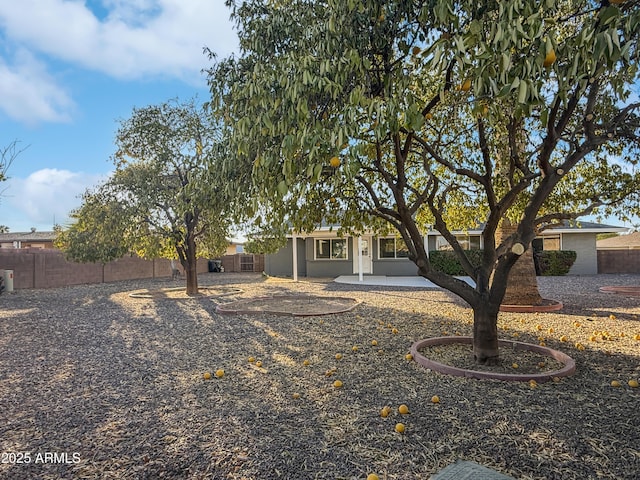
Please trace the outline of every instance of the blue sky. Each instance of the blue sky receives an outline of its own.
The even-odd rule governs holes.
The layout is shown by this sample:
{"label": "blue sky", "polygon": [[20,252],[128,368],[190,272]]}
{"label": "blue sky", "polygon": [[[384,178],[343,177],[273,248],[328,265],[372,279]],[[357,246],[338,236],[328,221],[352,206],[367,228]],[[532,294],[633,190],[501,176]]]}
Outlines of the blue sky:
{"label": "blue sky", "polygon": [[69,211],[80,204],[79,196],[86,188],[96,185],[112,171],[111,155],[114,151],[114,137],[120,120],[130,117],[134,107],[158,104],[173,98],[207,100],[209,94],[202,69],[212,65],[203,52],[205,45],[223,58],[237,49],[237,40],[223,0],[2,0],[0,4],[0,147],[5,147],[15,140],[23,150],[9,169],[10,180],[2,185],[3,195],[0,199],[0,225],[8,225],[11,232],[28,231],[31,227],[50,231],[54,223],[67,224]]}

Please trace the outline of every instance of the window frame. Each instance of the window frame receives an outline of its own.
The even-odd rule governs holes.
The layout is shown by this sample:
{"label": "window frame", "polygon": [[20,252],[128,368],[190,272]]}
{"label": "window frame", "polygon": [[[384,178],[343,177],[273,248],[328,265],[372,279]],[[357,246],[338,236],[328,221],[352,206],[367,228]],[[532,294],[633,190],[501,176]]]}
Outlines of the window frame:
{"label": "window frame", "polygon": [[[349,247],[347,238],[341,238],[335,237],[331,238],[325,237],[315,237],[314,240],[314,260],[321,261],[342,261],[349,260]],[[329,257],[318,257],[318,241],[325,241],[329,242]],[[344,257],[334,257],[334,242],[343,242],[344,244],[343,253],[344,251]]]}
{"label": "window frame", "polygon": [[[402,241],[404,244],[404,240],[395,236],[386,236],[384,237],[378,237],[378,243],[377,241],[378,251],[378,260],[399,260],[408,259],[408,248],[407,251],[407,256],[398,256],[398,248],[397,246],[398,240]],[[393,240],[394,242],[393,257],[383,257],[382,255],[381,240]],[[406,249],[406,243],[405,246]]]}

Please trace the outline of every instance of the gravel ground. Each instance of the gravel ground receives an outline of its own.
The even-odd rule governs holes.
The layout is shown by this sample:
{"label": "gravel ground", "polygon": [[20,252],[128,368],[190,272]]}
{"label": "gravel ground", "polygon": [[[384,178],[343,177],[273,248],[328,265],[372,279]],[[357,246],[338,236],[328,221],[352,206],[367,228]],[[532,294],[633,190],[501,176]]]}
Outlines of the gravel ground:
{"label": "gravel ground", "polygon": [[[532,387],[526,383],[470,380],[433,373],[404,358],[414,340],[444,334],[471,334],[471,310],[455,297],[442,291],[344,285],[327,282],[291,282],[267,280],[258,275],[203,274],[200,285],[225,285],[226,296],[215,296],[216,288],[208,290],[208,296],[187,299],[169,295],[131,298],[128,293],[142,289],[153,291],[176,285],[168,280],[143,281],[42,290],[26,290],[0,295],[0,479],[108,478],[113,479],[363,479],[372,471],[382,479],[425,479],[458,459],[472,460],[518,479],[637,479],[640,471],[640,388],[631,388],[627,382],[640,376],[640,299],[600,293],[597,288],[604,285],[640,285],[640,275],[539,278],[541,294],[566,304],[559,314],[502,313],[499,323],[503,337],[547,345],[572,355],[578,366],[574,376]],[[263,295],[303,294],[348,297],[363,302],[351,311],[329,316],[298,317],[264,314],[217,315],[216,304]],[[224,368],[224,377],[205,380],[202,374]],[[402,416],[396,409],[406,403],[411,413]],[[393,410],[383,419],[379,412],[387,404]],[[402,435],[393,428],[401,421],[407,427]],[[440,404],[431,403],[432,395],[440,396]],[[339,378],[342,388],[332,386]]]}

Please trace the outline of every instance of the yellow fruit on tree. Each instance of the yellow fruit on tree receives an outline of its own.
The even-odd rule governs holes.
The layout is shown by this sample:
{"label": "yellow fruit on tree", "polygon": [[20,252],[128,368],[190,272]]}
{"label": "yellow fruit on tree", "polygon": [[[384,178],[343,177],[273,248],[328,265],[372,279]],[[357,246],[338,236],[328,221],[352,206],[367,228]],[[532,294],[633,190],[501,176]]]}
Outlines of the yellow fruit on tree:
{"label": "yellow fruit on tree", "polygon": [[405,425],[402,423],[397,423],[395,427],[395,431],[399,433],[404,433],[405,431]]}
{"label": "yellow fruit on tree", "polygon": [[546,68],[550,67],[557,59],[555,51],[552,48],[546,55],[543,64]]}
{"label": "yellow fruit on tree", "polygon": [[471,79],[466,79],[459,87],[460,90],[466,92],[470,90],[472,85]]}
{"label": "yellow fruit on tree", "polygon": [[336,156],[335,156],[331,158],[329,162],[331,167],[333,168],[337,168],[340,166],[341,162],[340,158]]}
{"label": "yellow fruit on tree", "polygon": [[203,374],[203,378],[206,380],[208,380],[212,378],[212,376],[210,372],[206,372]]}
{"label": "yellow fruit on tree", "polygon": [[398,412],[401,414],[407,414],[409,413],[409,409],[407,405],[405,404],[403,404],[398,407]]}
{"label": "yellow fruit on tree", "polygon": [[414,46],[412,49],[412,53],[413,55],[417,55],[421,52],[421,48],[417,46]]}

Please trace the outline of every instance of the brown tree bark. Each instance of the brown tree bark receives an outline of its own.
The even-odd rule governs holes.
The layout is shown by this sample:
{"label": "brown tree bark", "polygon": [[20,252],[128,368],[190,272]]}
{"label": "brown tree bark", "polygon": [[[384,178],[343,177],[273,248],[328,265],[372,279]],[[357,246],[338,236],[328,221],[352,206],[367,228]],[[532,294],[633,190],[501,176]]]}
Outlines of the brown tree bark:
{"label": "brown tree bark", "polygon": [[[541,305],[543,301],[539,292],[532,249],[530,245],[516,262],[512,268],[509,274],[506,291],[502,303],[506,305]],[[516,231],[517,227],[505,221],[496,232],[496,243],[499,244]]]}

